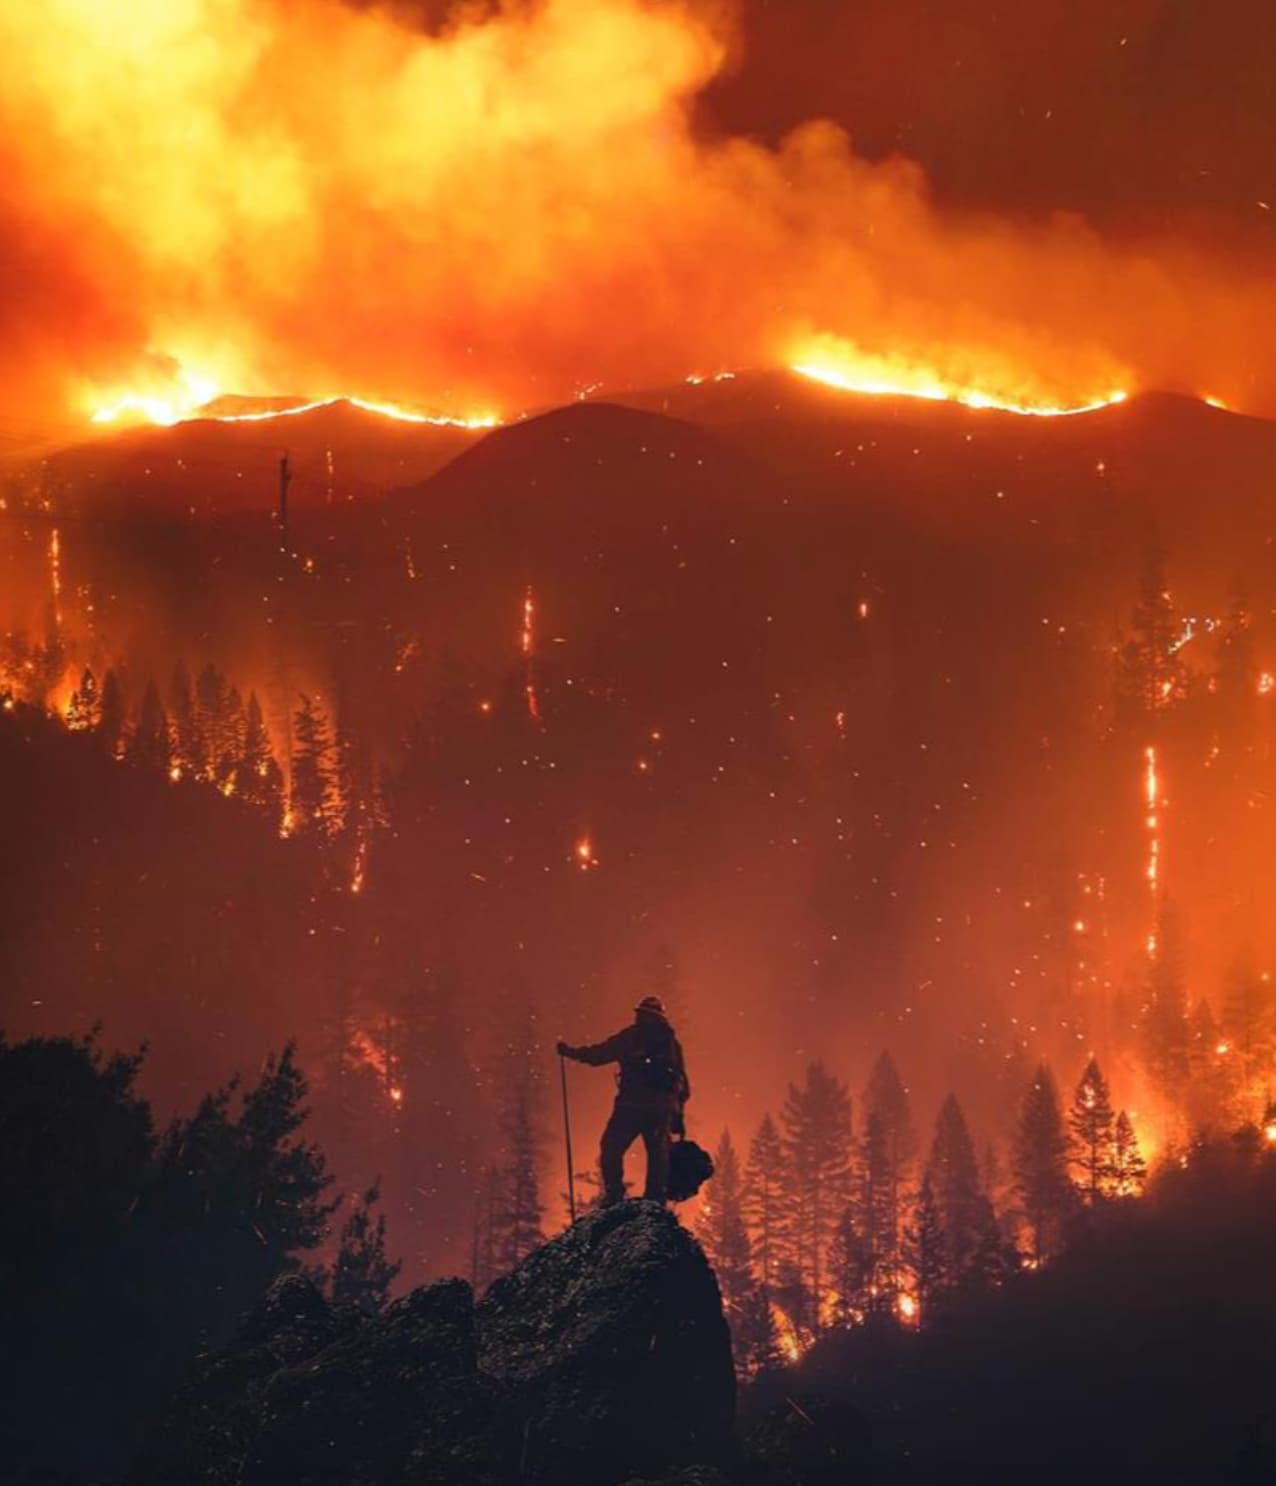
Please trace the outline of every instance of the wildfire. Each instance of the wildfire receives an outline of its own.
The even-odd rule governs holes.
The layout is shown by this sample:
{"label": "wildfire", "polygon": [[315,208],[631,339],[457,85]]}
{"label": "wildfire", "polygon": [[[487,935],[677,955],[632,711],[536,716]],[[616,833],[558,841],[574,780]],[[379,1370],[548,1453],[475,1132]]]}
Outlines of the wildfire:
{"label": "wildfire", "polygon": [[61,574],[61,546],[59,529],[54,527],[51,533],[49,547],[50,586],[54,609],[55,622],[60,625],[62,621],[60,602],[62,589]]}
{"label": "wildfire", "polygon": [[[1018,385],[1017,377],[1007,369],[981,386],[979,380],[943,375],[933,367],[900,358],[864,353],[852,343],[825,336],[797,355],[789,368],[799,375],[843,391],[868,395],[905,397],[960,404],[975,409],[988,409],[1026,416],[1064,416],[1096,411],[1125,401],[1129,393],[1121,389],[1096,392],[1077,402],[1052,401],[1045,396],[1028,398],[1020,392],[1007,390]],[[1004,383],[1007,391],[994,390]]]}
{"label": "wildfire", "polygon": [[218,385],[208,378],[182,373],[177,387],[161,396],[127,391],[96,405],[90,415],[93,424],[147,423],[165,427],[188,421],[208,421],[231,424],[268,422],[306,414],[343,404],[379,417],[412,424],[482,431],[499,426],[503,420],[496,412],[484,411],[463,415],[424,412],[403,405],[346,394],[336,394],[301,402],[287,407],[219,414],[205,411],[220,393]]}
{"label": "wildfire", "polygon": [[347,1049],[348,1055],[353,1062],[372,1071],[383,1086],[386,1098],[396,1107],[403,1104],[405,1096],[404,1086],[395,1078],[395,1061],[385,1043],[374,1038],[367,1030],[357,1029],[351,1035]]}
{"label": "wildfire", "polygon": [[795,1363],[801,1358],[803,1350],[801,1338],[792,1320],[782,1308],[771,1301],[771,1315],[778,1345],[782,1354],[788,1362]]}
{"label": "wildfire", "polygon": [[359,895],[362,891],[366,880],[367,858],[367,841],[364,835],[360,833],[356,848],[350,883],[350,892],[354,895]]}
{"label": "wildfire", "polygon": [[[1144,876],[1155,899],[1162,875],[1162,842],[1160,838],[1160,813],[1164,804],[1156,748],[1150,743],[1144,750],[1144,824],[1148,839],[1147,862],[1144,867]],[[1156,936],[1148,934],[1148,954],[1156,954]]]}
{"label": "wildfire", "polygon": [[529,584],[525,593],[522,608],[522,625],[520,633],[520,649],[525,665],[525,683],[524,688],[529,716],[535,721],[540,721],[540,710],[535,678],[535,603],[533,589]]}

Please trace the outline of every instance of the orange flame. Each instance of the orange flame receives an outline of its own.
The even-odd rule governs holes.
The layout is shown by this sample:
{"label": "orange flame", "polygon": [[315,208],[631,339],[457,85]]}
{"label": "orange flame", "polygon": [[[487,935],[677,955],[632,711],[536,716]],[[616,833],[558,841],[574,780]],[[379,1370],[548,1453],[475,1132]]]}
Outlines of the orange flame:
{"label": "orange flame", "polygon": [[937,203],[919,167],[898,157],[870,163],[832,123],[808,123],[775,147],[696,131],[694,100],[720,73],[737,42],[722,5],[695,0],[546,0],[533,4],[453,5],[433,33],[419,23],[419,7],[268,0],[48,0],[0,7],[0,40],[8,65],[0,116],[7,149],[0,208],[10,234],[12,332],[0,347],[0,386],[46,416],[54,402],[111,420],[177,421],[204,407],[216,390],[357,389],[360,406],[389,417],[487,427],[494,415],[473,410],[567,400],[583,385],[648,386],[712,368],[793,365],[838,386],[1045,415],[1105,405],[1138,386],[1191,387],[1276,408],[1276,351],[1246,333],[1276,313],[1271,277],[1211,249],[1142,241],[1135,250],[1065,217],[1028,224],[951,213]]}
{"label": "orange flame", "polygon": [[1121,389],[1093,393],[1068,405],[1046,398],[1025,400],[1022,393],[1011,390],[1024,385],[1024,369],[988,368],[985,381],[973,376],[970,380],[901,358],[863,353],[852,343],[825,335],[799,351],[791,369],[800,375],[844,391],[877,396],[891,396],[953,402],[975,409],[990,409],[1026,416],[1063,416],[1095,411],[1123,402],[1129,394]]}

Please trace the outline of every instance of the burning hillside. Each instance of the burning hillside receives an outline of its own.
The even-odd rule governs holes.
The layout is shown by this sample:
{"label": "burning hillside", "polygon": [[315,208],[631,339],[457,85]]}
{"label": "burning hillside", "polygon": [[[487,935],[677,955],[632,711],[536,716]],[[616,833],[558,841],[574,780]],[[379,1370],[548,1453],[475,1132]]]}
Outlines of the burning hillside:
{"label": "burning hillside", "polygon": [[1187,243],[1103,237],[1074,218],[1019,221],[935,205],[921,170],[899,155],[868,162],[839,128],[815,120],[773,147],[707,130],[696,118],[696,97],[723,72],[736,39],[721,7],[696,0],[567,0],[452,8],[431,28],[409,9],[275,0],[133,0],[106,13],[86,0],[0,11],[0,38],[13,65],[1,112],[8,143],[0,211],[6,224],[5,387],[10,405],[42,418],[53,404],[79,413],[175,420],[223,393],[339,395],[467,423],[572,396],[735,366],[811,365],[842,382],[1035,410],[1085,407],[1149,385],[1204,392],[1257,411],[1276,407],[1276,370],[1246,330],[1273,310],[1271,283],[1245,259]]}

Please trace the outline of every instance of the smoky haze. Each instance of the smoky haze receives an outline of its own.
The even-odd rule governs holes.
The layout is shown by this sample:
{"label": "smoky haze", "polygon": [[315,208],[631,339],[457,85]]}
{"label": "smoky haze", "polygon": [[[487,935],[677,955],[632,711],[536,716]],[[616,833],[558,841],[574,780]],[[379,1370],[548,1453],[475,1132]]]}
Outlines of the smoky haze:
{"label": "smoky haze", "polygon": [[[7,424],[84,416],[131,394],[194,404],[213,391],[377,396],[463,415],[541,407],[598,384],[617,389],[733,367],[817,360],[879,381],[972,389],[1010,402],[1069,406],[1152,385],[1217,397],[1252,412],[1276,413],[1276,364],[1251,333],[1276,307],[1260,244],[1220,234],[1214,247],[1086,220],[1084,191],[1016,202],[943,160],[935,130],[962,117],[933,76],[956,19],[916,55],[887,27],[814,26],[820,7],[803,7],[776,67],[814,107],[782,106],[756,82],[775,21],[701,4],[584,0],[432,10],[432,15],[314,1],[283,5],[264,0],[129,0],[106,11],[83,0],[0,8],[0,39],[12,64],[3,99],[3,361]],[[891,130],[874,89],[832,90],[818,49],[846,59],[852,83],[876,68],[917,103],[916,128]],[[984,158],[1004,158],[984,115],[962,135]],[[1098,160],[1104,141],[1090,132],[1077,147]],[[863,112],[871,156],[853,143]],[[1039,68],[1046,25],[1024,67]],[[1085,50],[1068,60],[1074,78],[1087,66]]]}

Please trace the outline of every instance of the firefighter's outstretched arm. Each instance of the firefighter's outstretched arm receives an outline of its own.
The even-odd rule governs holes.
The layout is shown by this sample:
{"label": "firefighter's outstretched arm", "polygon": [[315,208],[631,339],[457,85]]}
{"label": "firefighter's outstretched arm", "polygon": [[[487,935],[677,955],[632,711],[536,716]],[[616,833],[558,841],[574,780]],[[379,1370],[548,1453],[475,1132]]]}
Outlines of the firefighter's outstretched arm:
{"label": "firefighter's outstretched arm", "polygon": [[557,1050],[560,1055],[592,1066],[600,1066],[617,1061],[621,1055],[622,1034],[617,1034],[602,1042],[591,1045],[574,1046],[562,1041],[558,1043]]}

